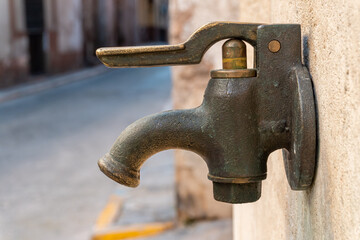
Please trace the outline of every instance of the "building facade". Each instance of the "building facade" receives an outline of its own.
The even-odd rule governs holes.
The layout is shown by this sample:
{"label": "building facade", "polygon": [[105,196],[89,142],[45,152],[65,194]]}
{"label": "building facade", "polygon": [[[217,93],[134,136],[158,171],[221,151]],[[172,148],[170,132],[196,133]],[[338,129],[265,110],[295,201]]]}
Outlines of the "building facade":
{"label": "building facade", "polygon": [[54,74],[73,70],[88,65],[99,64],[94,52],[98,47],[109,46],[134,45],[149,42],[167,41],[167,0],[147,0],[143,1],[115,0],[1,0],[0,23],[3,31],[0,37],[0,88],[11,86],[32,80],[34,75],[45,74]]}

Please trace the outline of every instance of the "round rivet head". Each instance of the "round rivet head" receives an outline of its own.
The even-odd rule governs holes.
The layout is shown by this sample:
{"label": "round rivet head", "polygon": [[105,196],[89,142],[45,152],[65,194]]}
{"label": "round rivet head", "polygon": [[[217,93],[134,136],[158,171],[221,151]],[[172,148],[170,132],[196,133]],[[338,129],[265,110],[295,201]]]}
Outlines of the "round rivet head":
{"label": "round rivet head", "polygon": [[274,53],[278,52],[280,50],[281,46],[280,42],[276,40],[273,40],[269,42],[268,47],[269,50]]}

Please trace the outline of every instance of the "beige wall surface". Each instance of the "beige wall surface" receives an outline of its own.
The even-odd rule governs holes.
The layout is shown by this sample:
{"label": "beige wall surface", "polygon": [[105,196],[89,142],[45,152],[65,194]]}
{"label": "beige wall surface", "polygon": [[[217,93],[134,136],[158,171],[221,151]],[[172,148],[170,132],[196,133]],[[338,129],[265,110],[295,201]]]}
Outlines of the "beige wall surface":
{"label": "beige wall surface", "polygon": [[307,191],[292,191],[287,183],[281,153],[277,152],[271,155],[268,162],[268,178],[263,182],[262,195],[261,199],[255,203],[236,205],[234,209],[234,239],[238,240],[265,239],[360,239],[360,163],[359,159],[360,153],[360,68],[360,0],[345,1],[341,0],[328,1],[324,0],[240,0],[240,21],[262,22],[269,23],[300,23],[302,28],[305,62],[311,73],[317,99],[319,143],[318,150],[318,163],[314,185]]}
{"label": "beige wall surface", "polygon": [[0,27],[1,31],[0,38],[0,87],[6,87],[16,82],[20,82],[20,79],[27,75],[28,71],[28,55],[27,57],[28,40],[25,34],[24,14],[23,7],[23,2],[19,0],[0,0]]}
{"label": "beige wall surface", "polygon": [[9,57],[10,51],[8,47],[10,40],[10,26],[9,21],[10,23],[9,9],[9,5],[8,1],[0,1],[0,9],[1,13],[0,16],[0,28],[2,29],[2,33],[0,35],[0,60],[5,60]]}
{"label": "beige wall surface", "polygon": [[[178,211],[180,219],[184,221],[209,218],[222,218],[231,217],[231,205],[223,203],[217,202],[213,199],[212,184],[207,178],[208,170],[204,161],[197,155],[192,152],[177,150],[175,154],[176,160],[176,182],[178,202]],[[236,21],[239,17],[239,0],[228,0],[224,1],[212,0],[203,1],[195,0],[170,0],[170,43],[180,43],[187,40],[193,32],[203,25],[213,21]],[[184,109],[197,107],[201,104],[206,86],[210,78],[210,70],[218,68],[221,68],[221,42],[213,46],[205,55],[200,65],[173,67],[173,90],[174,108],[179,109]]]}
{"label": "beige wall surface", "polygon": [[57,19],[58,29],[58,48],[61,53],[76,51],[81,51],[83,42],[82,29],[82,4],[81,0],[62,0],[56,2]]}

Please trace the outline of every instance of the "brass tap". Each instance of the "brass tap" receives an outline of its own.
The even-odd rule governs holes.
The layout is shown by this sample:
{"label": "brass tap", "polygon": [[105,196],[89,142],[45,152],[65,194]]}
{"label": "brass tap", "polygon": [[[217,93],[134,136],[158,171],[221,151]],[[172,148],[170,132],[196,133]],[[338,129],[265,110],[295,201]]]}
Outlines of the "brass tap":
{"label": "brass tap", "polygon": [[[314,174],[316,145],[316,132],[313,90],[308,70],[301,63],[301,38],[300,25],[295,24],[273,25],[231,23],[227,22],[219,22],[209,24],[199,29],[184,43],[178,45],[114,48],[102,48],[97,50],[96,54],[103,63],[111,67],[148,66],[190,64],[199,63],[206,50],[217,41],[228,39],[223,46],[223,69],[213,70],[201,105],[194,109],[167,111],[145,117],[128,126],[118,138],[108,154],[99,160],[99,167],[107,176],[126,186],[135,187],[140,183],[140,167],[150,156],[160,151],[173,148],[179,148],[192,151],[200,155],[205,161],[209,170],[208,178],[213,182],[214,199],[231,203],[242,203],[255,201],[261,197],[261,183],[267,176],[267,159],[270,153],[278,149],[283,149],[285,168],[291,189],[300,190],[310,188]],[[255,61],[253,69],[248,69],[246,63],[246,47],[244,40],[255,48]]]}

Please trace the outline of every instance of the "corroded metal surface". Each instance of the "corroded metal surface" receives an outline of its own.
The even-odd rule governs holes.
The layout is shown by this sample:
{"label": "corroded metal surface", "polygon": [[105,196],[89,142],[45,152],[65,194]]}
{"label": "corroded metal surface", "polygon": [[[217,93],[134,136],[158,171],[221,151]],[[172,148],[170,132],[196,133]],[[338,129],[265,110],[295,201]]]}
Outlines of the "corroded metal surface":
{"label": "corroded metal surface", "polygon": [[291,144],[288,149],[283,149],[284,164],[285,166],[288,182],[293,190],[305,190],[311,185],[314,173],[315,161],[309,161],[309,156],[312,156],[316,150],[314,131],[316,131],[316,121],[314,121],[314,98],[310,76],[306,68],[302,66],[294,67],[291,77],[291,81],[293,82],[292,94],[293,98],[292,107],[292,123],[290,131],[293,133],[291,137]]}
{"label": "corroded metal surface", "polygon": [[[99,49],[97,54],[106,65],[120,67],[177,64],[190,64],[199,62],[204,52],[215,42],[229,37],[247,41],[255,48],[256,60],[254,69],[224,69],[212,71],[212,78],[209,82],[201,106],[193,109],[169,111],[145,117],[132,124],[121,134],[108,154],[99,161],[100,169],[113,180],[130,187],[136,187],[139,183],[141,165],[152,155],[160,151],[173,148],[179,148],[192,151],[203,157],[207,164],[209,171],[208,178],[213,181],[214,196],[216,200],[233,203],[255,202],[261,195],[261,181],[266,178],[267,169],[266,165],[269,154],[278,149],[284,149],[285,168],[291,188],[296,190],[308,188],[312,182],[315,165],[316,133],[314,100],[311,82],[308,71],[301,63],[301,37],[300,26],[295,24],[277,25],[244,24],[230,23],[214,23],[205,26],[194,34],[186,43],[174,46],[154,47]],[[239,75],[239,71],[247,72],[248,75]],[[279,44],[273,42],[275,39]]]}

